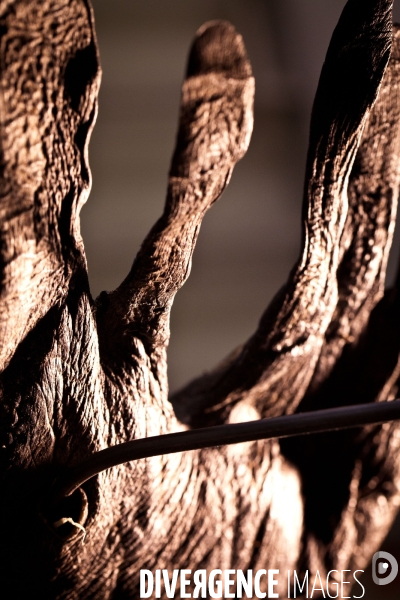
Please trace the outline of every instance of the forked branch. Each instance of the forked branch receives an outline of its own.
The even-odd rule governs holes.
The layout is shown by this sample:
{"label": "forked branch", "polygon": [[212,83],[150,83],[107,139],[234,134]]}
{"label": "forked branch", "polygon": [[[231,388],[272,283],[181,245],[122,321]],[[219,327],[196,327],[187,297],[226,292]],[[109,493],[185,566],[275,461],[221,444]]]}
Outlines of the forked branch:
{"label": "forked branch", "polygon": [[[375,424],[399,417],[400,349],[400,277],[393,292],[383,293],[386,264],[392,238],[399,186],[400,109],[399,92],[400,32],[391,23],[392,0],[348,0],[329,47],[313,110],[304,195],[302,252],[288,280],[262,318],[255,334],[214,371],[195,380],[168,401],[166,365],[170,310],[175,295],[188,276],[193,250],[204,214],[222,194],[235,164],[247,150],[251,134],[254,83],[242,39],[230,24],[219,21],[208,23],[198,31],[191,51],[182,96],[178,135],[170,172],[164,212],[143,243],[128,276],[114,292],[103,292],[95,303],[90,296],[83,247],[79,232],[79,210],[90,188],[86,146],[96,113],[99,70],[92,14],[87,0],[8,0],[0,4],[2,224],[0,228],[0,359],[1,573],[21,600],[38,593],[43,600],[106,600],[138,597],[139,569],[259,569],[267,564],[283,571],[302,568],[322,574],[332,570],[364,568],[390,526],[400,501],[400,457],[398,423]],[[312,432],[298,440],[276,438]],[[362,430],[327,431],[357,425]],[[64,473],[56,492],[53,481]]]}

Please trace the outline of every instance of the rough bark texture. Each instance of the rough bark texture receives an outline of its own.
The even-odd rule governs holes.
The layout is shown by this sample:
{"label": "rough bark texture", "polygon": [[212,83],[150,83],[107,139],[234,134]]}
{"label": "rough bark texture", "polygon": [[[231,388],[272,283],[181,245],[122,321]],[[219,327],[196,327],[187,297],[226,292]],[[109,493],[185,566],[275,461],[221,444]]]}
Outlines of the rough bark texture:
{"label": "rough bark texture", "polygon": [[[46,502],[53,480],[65,467],[76,464],[89,452],[131,439],[223,422],[234,422],[343,404],[394,399],[399,389],[399,280],[393,290],[384,293],[385,270],[395,221],[399,183],[400,118],[400,31],[391,28],[391,0],[349,0],[333,36],[322,73],[313,111],[304,198],[304,239],[301,255],[287,283],[265,313],[254,336],[214,371],[189,384],[169,401],[166,368],[170,310],[174,296],[189,274],[192,253],[204,213],[220,197],[235,164],[247,150],[252,128],[253,77],[241,38],[227,22],[211,22],[199,30],[192,48],[182,94],[179,132],[172,164],[164,213],[146,238],[127,278],[114,292],[101,294],[95,303],[90,297],[83,246],[79,232],[79,210],[91,187],[86,148],[95,116],[100,72],[91,10],[87,0],[3,0],[0,5],[1,96],[0,361],[1,423],[1,589],[11,589],[10,598],[89,599],[138,598],[139,568],[272,568],[318,571],[364,568],[391,525],[400,501],[399,425],[391,424],[282,442],[275,440],[152,458],[114,468],[84,485],[84,489],[56,507]],[[87,530],[84,541],[81,529],[64,519],[72,519]]]}

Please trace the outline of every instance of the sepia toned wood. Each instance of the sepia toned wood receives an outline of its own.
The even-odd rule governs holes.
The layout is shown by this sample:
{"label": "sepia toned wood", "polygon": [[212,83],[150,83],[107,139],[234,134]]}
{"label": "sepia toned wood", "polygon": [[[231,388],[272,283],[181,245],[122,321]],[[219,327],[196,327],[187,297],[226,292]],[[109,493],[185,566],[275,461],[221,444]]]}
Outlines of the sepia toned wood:
{"label": "sepia toned wood", "polygon": [[364,568],[390,528],[400,502],[399,425],[388,423],[288,440],[269,439],[144,458],[108,469],[85,483],[70,496],[54,502],[54,483],[71,467],[79,468],[91,453],[133,440],[217,424],[236,423],[299,412],[395,399],[399,389],[399,278],[393,290],[384,292],[384,278],[397,209],[400,130],[399,79],[400,32],[392,26],[392,0],[349,0],[334,33],[324,65],[313,110],[304,195],[302,253],[287,282],[263,316],[255,335],[214,371],[199,378],[168,400],[166,351],[169,338],[169,316],[174,297],[189,275],[192,255],[203,216],[224,190],[236,162],[245,154],[251,137],[254,83],[242,38],[228,22],[208,22],[196,33],[183,86],[179,126],[163,214],[147,236],[125,280],[112,292],[103,292],[95,302],[90,296],[84,250],[79,231],[79,211],[89,192],[88,143],[96,115],[100,71],[92,11],[88,0],[7,0],[0,3],[1,135],[0,448],[0,568],[2,589],[13,589],[12,597],[69,600],[138,598],[139,569],[273,569],[320,571]]}

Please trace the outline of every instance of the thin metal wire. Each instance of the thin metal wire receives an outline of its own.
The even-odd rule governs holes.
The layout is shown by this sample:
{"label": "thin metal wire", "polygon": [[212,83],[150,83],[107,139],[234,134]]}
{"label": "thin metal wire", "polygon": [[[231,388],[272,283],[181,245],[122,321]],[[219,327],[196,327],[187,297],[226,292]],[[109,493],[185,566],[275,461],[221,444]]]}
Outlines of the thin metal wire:
{"label": "thin metal wire", "polygon": [[400,399],[387,402],[375,403],[328,409],[235,424],[230,424],[144,438],[120,444],[94,453],[64,474],[55,484],[52,496],[56,501],[70,495],[89,479],[107,469],[126,462],[160,455],[265,439],[290,437],[341,429],[358,427],[400,419]]}

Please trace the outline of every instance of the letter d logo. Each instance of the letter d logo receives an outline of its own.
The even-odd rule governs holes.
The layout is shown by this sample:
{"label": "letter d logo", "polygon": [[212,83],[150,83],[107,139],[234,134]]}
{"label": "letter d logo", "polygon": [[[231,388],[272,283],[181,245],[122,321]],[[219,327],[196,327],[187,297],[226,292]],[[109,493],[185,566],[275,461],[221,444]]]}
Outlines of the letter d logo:
{"label": "letter d logo", "polygon": [[398,564],[394,556],[389,553],[382,551],[380,551],[374,554],[372,562],[372,575],[374,583],[378,585],[385,585],[389,584],[394,581],[398,573]]}

